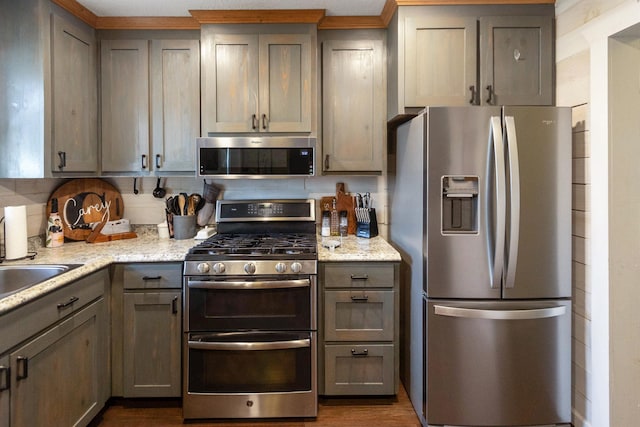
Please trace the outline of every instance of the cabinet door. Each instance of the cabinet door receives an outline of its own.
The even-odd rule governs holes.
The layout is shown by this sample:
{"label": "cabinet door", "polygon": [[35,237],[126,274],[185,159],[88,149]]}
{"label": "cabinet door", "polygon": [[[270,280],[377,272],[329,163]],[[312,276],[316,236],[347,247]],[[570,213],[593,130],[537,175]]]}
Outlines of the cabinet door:
{"label": "cabinet door", "polygon": [[9,427],[10,395],[10,380],[9,355],[4,356],[0,357],[0,427]]}
{"label": "cabinet door", "polygon": [[195,167],[195,140],[200,134],[200,77],[199,44],[198,40],[151,40],[150,72],[153,162],[152,168],[157,172],[193,172]]}
{"label": "cabinet door", "polygon": [[209,132],[254,132],[259,130],[258,123],[258,35],[216,34],[209,36],[205,34],[203,39],[202,54],[203,107],[202,128],[202,135],[206,137]]}
{"label": "cabinet door", "polygon": [[552,61],[553,54],[552,35],[553,17],[545,16],[499,16],[480,18],[480,40],[482,93],[481,100],[483,104],[500,105],[552,105],[553,100]]}
{"label": "cabinet door", "polygon": [[11,392],[11,423],[13,427],[23,426],[27,427],[49,425],[53,422],[61,426],[86,425],[100,411],[104,403],[100,397],[100,385],[108,368],[107,363],[108,340],[102,335],[104,318],[104,301],[100,299],[18,349],[10,355],[10,365],[13,382]]}
{"label": "cabinet door", "polygon": [[383,42],[378,40],[368,41],[328,41],[323,44],[323,145],[324,154],[323,171],[328,172],[380,172],[382,168],[382,157],[386,127],[385,99],[385,72],[383,64]]}
{"label": "cabinet door", "polygon": [[102,123],[101,128],[102,172],[145,172],[149,170],[149,111],[148,40],[102,40],[101,45],[101,111]]}
{"label": "cabinet door", "polygon": [[355,290],[347,291],[324,291],[324,341],[353,340],[392,341],[394,337],[395,318],[394,313],[394,291]]}
{"label": "cabinet door", "polygon": [[124,363],[123,371],[124,377],[124,397],[177,397],[181,395],[181,304],[180,291],[174,292],[124,292],[124,341],[123,345]]}
{"label": "cabinet door", "polygon": [[259,130],[263,132],[311,132],[311,61],[310,36],[305,34],[273,34],[271,35],[260,35],[259,41],[260,69],[259,83],[260,87],[259,108],[260,117]]}
{"label": "cabinet door", "polygon": [[477,20],[472,17],[412,17],[405,20],[405,107],[422,107],[430,105],[467,105],[476,103],[477,83]]}
{"label": "cabinet door", "polygon": [[97,51],[94,34],[88,29],[84,29],[73,25],[60,16],[52,15],[52,116],[52,160],[51,171],[56,172],[95,172],[97,168],[97,81],[95,60]]}

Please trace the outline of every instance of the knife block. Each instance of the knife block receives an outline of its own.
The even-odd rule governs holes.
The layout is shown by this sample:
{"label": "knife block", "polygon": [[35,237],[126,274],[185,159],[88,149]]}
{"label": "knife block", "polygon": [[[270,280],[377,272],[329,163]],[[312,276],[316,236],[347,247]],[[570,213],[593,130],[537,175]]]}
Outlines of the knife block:
{"label": "knife block", "polygon": [[378,227],[376,214],[375,209],[371,208],[372,209],[368,209],[368,221],[361,221],[357,222],[356,227],[356,237],[370,238],[378,236]]}

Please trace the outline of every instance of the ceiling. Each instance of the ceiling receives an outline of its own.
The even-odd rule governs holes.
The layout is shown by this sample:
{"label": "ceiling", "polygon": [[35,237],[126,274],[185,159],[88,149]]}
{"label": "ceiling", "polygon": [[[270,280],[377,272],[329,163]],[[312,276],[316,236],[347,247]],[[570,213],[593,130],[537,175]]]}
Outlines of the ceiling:
{"label": "ceiling", "polygon": [[386,0],[76,0],[83,6],[98,16],[102,17],[119,16],[167,16],[171,17],[190,16],[189,10],[244,10],[267,9],[324,9],[327,16],[380,16]]}

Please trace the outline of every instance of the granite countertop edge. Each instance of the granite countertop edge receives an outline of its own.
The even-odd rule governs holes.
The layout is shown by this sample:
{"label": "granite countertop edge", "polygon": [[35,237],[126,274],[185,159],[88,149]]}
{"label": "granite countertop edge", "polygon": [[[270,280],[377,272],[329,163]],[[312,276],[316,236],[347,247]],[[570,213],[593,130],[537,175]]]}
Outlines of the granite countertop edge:
{"label": "granite countertop edge", "polygon": [[[38,252],[33,260],[4,261],[0,266],[32,264],[81,264],[80,266],[18,292],[0,298],[0,316],[25,304],[84,277],[116,263],[151,262],[183,262],[190,248],[196,245],[199,241],[192,239],[179,240],[171,239],[158,239],[157,235],[141,235],[138,238],[101,243],[88,244],[84,242],[69,242],[58,248],[38,248]],[[340,246],[332,251],[323,246],[323,238],[318,235],[318,262],[356,261],[381,262],[397,262],[401,260],[400,255],[392,246],[381,237],[367,239],[350,236],[343,238]]]}

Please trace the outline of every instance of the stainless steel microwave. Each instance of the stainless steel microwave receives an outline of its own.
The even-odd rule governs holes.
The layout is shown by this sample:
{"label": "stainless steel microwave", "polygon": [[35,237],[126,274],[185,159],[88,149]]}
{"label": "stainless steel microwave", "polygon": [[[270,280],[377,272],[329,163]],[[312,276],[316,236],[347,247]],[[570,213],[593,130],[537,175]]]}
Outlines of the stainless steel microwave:
{"label": "stainless steel microwave", "polygon": [[311,137],[292,137],[272,136],[258,137],[244,136],[240,137],[230,136],[196,138],[197,163],[196,167],[199,177],[232,178],[271,178],[304,177],[315,176],[315,166],[316,139]]}

